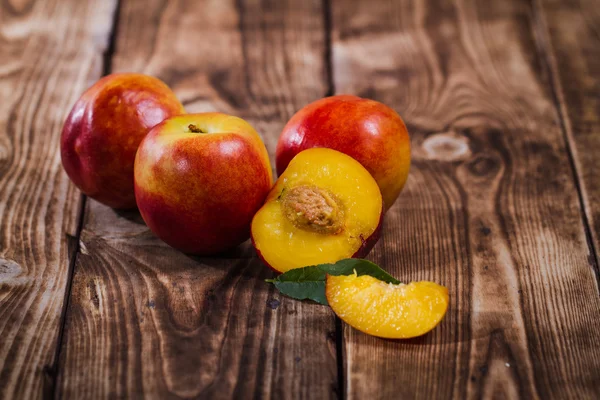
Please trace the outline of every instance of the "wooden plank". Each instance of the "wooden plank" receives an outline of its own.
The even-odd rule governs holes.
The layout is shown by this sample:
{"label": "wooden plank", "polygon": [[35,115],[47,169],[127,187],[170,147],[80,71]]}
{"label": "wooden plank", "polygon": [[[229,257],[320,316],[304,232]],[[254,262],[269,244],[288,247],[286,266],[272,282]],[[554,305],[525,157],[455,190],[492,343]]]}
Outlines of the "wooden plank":
{"label": "wooden plank", "polygon": [[556,99],[559,104],[564,129],[571,149],[574,163],[581,186],[582,199],[590,227],[590,234],[595,252],[595,263],[597,278],[600,273],[598,268],[600,245],[600,161],[596,153],[600,146],[600,96],[598,95],[600,86],[600,36],[598,31],[600,24],[600,2],[591,0],[568,1],[536,0],[541,39],[547,41],[548,49],[547,56],[555,90]]}
{"label": "wooden plank", "polygon": [[[66,327],[58,395],[67,398],[113,397],[290,398],[332,398],[337,385],[334,318],[328,308],[283,298],[263,281],[273,274],[258,261],[249,243],[222,257],[196,258],[179,253],[156,239],[143,224],[138,213],[119,213],[90,200],[81,238],[83,248],[77,263]],[[143,2],[126,0],[122,2],[113,68],[119,71],[134,70],[158,76],[171,85],[190,111],[218,110],[238,115],[248,120],[263,134],[270,153],[274,154],[277,136],[291,114],[304,104],[324,95],[327,89],[323,53],[324,23],[320,1],[303,2],[283,1],[215,1]]]}
{"label": "wooden plank", "polygon": [[412,134],[413,166],[406,189],[388,215],[382,241],[371,256],[403,281],[430,279],[449,286],[451,305],[447,316],[437,329],[423,338],[407,341],[381,341],[344,326],[346,390],[349,398],[597,398],[600,394],[599,299],[574,178],[548,81],[539,60],[530,4],[517,1],[349,1],[333,1],[333,73],[336,91],[372,97],[395,107],[404,117]]}
{"label": "wooden plank", "polygon": [[52,387],[52,377],[43,373],[52,371],[59,332],[64,299],[69,279],[69,259],[73,255],[80,197],[78,192],[70,183],[60,163],[59,142],[63,119],[71,106],[90,81],[100,76],[102,63],[101,54],[110,30],[110,18],[114,2],[90,2],[49,0],[45,1],[10,1],[0,3],[0,138],[0,398],[40,398],[46,382]]}

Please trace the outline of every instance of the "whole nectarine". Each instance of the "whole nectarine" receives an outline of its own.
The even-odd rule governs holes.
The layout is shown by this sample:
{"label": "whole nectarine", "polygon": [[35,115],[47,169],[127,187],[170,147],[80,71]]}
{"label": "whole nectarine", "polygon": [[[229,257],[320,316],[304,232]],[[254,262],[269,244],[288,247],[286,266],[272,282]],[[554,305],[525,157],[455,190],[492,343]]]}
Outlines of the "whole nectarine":
{"label": "whole nectarine", "polygon": [[135,161],[135,193],[138,207],[145,222],[156,235],[168,244],[184,252],[202,255],[217,253],[233,247],[248,239],[252,217],[261,206],[272,184],[272,173],[267,151],[260,137],[250,124],[240,118],[220,113],[203,113],[178,116],[166,120],[152,129],[140,145]]}
{"label": "whole nectarine", "polygon": [[74,105],[64,124],[61,139],[61,157],[64,168],[71,180],[83,193],[100,202],[114,208],[134,208],[136,204],[133,186],[133,165],[137,149],[141,141],[152,127],[169,117],[185,113],[184,108],[169,87],[157,78],[140,74],[128,73],[106,75],[86,91]]}

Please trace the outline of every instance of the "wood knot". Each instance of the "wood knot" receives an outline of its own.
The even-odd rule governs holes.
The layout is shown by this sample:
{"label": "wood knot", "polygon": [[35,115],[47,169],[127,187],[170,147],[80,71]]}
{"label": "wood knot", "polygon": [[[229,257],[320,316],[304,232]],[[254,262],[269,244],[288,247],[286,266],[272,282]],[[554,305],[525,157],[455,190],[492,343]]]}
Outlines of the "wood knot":
{"label": "wood knot", "polygon": [[4,281],[6,283],[12,279],[18,277],[22,272],[22,267],[16,262],[12,260],[0,258],[0,281]]}
{"label": "wood knot", "polygon": [[473,175],[483,177],[492,175],[496,175],[500,169],[500,165],[497,159],[489,156],[482,155],[478,156],[467,164],[468,169]]}
{"label": "wood knot", "polygon": [[458,134],[455,132],[451,131],[449,132],[441,133],[430,136],[423,142],[422,146],[425,158],[432,160],[445,161],[447,162],[460,161],[467,159],[471,156],[471,150],[469,146],[468,139],[464,136]]}

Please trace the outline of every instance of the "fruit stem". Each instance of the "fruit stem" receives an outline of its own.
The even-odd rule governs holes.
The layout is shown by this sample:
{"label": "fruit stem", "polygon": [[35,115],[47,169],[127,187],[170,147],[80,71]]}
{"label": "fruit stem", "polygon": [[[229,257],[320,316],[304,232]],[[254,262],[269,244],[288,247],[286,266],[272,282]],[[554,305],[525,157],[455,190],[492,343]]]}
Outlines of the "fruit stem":
{"label": "fruit stem", "polygon": [[189,131],[193,133],[208,133],[206,132],[205,132],[195,125],[193,124],[189,124],[188,127]]}

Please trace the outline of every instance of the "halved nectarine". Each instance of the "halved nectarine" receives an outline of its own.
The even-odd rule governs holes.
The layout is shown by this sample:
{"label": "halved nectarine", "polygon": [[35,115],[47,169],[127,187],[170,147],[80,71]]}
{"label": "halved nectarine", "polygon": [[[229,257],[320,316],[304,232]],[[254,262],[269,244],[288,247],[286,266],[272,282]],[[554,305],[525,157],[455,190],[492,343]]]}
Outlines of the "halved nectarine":
{"label": "halved nectarine", "polygon": [[367,275],[358,276],[353,274],[336,276],[328,275],[326,282],[326,295],[328,303],[336,314],[344,321],[353,327],[368,334],[384,338],[397,339],[405,339],[422,335],[433,329],[443,318],[447,310],[449,298],[447,288],[431,282],[424,281],[405,284],[397,284],[387,283]]}
{"label": "halved nectarine", "polygon": [[262,207],[253,218],[251,229],[252,240],[258,254],[267,265],[280,273],[296,268],[325,263],[333,263],[344,258],[363,257],[369,252],[379,237],[383,213],[383,200],[376,181],[362,165],[349,156],[334,150],[322,148],[313,148],[301,152],[294,158],[275,184]]}

